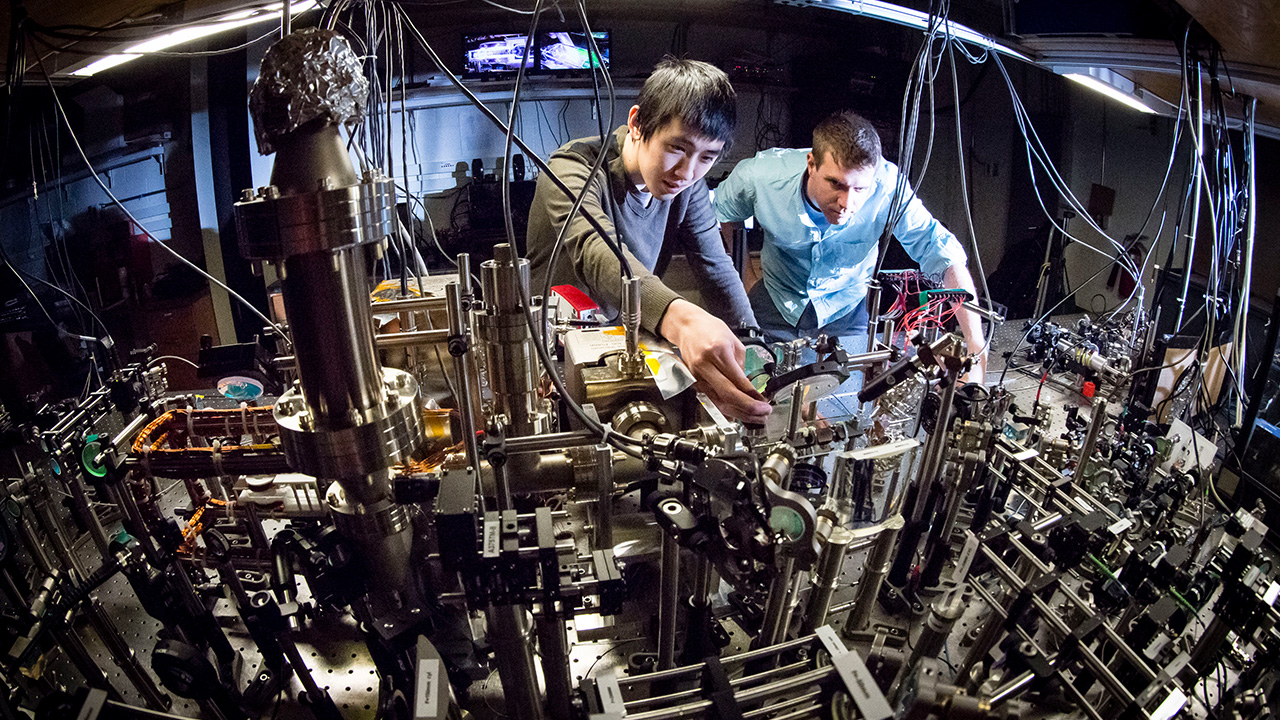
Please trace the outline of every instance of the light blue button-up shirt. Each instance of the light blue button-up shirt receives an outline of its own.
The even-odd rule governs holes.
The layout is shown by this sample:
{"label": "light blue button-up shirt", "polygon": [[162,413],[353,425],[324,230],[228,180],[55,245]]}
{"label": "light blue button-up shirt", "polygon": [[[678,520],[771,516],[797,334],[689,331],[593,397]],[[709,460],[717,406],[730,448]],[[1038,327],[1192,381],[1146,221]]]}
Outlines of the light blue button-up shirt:
{"label": "light blue button-up shirt", "polygon": [[[763,281],[777,309],[788,322],[795,326],[809,302],[814,306],[819,328],[853,310],[865,297],[877,258],[877,242],[886,222],[899,173],[897,166],[882,158],[875,174],[875,186],[865,204],[843,225],[829,225],[821,212],[805,201],[801,187],[805,173],[808,150],[775,148],[740,162],[715,191],[713,205],[720,222],[740,222],[752,217],[764,232],[762,257]],[[913,192],[908,191],[909,202],[893,233],[926,275],[941,275],[949,265],[966,265],[968,257],[957,238],[932,216]]]}

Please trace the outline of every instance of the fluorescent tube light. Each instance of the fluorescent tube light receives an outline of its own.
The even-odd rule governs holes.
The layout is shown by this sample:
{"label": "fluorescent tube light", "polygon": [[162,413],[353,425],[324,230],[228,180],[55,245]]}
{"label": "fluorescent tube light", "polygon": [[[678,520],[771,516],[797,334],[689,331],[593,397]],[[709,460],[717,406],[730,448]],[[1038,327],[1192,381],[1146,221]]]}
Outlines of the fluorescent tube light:
{"label": "fluorescent tube light", "polygon": [[1055,68],[1055,71],[1067,78],[1142,112],[1154,114],[1158,112],[1143,101],[1141,91],[1133,81],[1106,68]]}
{"label": "fluorescent tube light", "polygon": [[[136,59],[146,53],[162,51],[228,30],[270,20],[279,21],[282,3],[273,4],[234,12],[205,23],[186,26],[124,48],[121,52],[105,56],[67,74],[77,77],[86,77]],[[316,0],[302,0],[291,5],[289,14],[296,15],[316,7]]]}

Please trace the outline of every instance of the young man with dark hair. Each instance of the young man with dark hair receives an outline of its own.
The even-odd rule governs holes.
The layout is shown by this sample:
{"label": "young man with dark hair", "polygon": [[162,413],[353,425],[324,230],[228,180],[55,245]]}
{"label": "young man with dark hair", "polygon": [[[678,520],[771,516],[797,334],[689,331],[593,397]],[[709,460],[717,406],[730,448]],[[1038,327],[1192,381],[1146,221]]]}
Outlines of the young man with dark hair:
{"label": "young man with dark hair", "polygon": [[[770,341],[786,341],[823,334],[839,337],[848,352],[861,352],[865,347],[868,318],[865,293],[877,260],[878,240],[888,218],[900,169],[882,157],[880,137],[868,120],[848,110],[826,118],[814,129],[812,150],[773,148],[741,162],[717,188],[714,207],[727,237],[741,222],[751,217],[765,231],[761,258],[764,278],[750,290],[749,298],[760,326]],[[976,292],[967,267],[967,255],[956,237],[933,218],[913,191],[908,187],[906,208],[892,233],[926,274],[942,276],[945,286]],[[977,369],[970,373],[970,381],[982,382],[987,357],[980,322],[975,314],[963,310],[956,314],[970,352],[980,353]]]}
{"label": "young man with dark hair", "polygon": [[[573,193],[585,192],[582,206],[611,237],[607,240],[580,214],[569,215],[573,202],[543,175],[538,181],[528,223],[527,247],[534,287],[542,287],[549,271],[554,284],[584,285],[589,295],[606,310],[615,311],[621,306],[622,267],[607,242],[617,242],[641,285],[641,322],[645,329],[673,343],[708,397],[725,413],[750,422],[760,422],[770,413],[770,405],[752,388],[743,371],[745,348],[729,327],[756,325],[744,288],[723,247],[703,177],[731,141],[736,119],[736,97],[726,75],[712,65],[697,61],[668,58],[662,61],[646,81],[625,125],[607,137],[571,141],[551,155],[548,164]],[[674,252],[684,252],[711,314],[679,296],[657,277]],[[565,223],[569,222],[555,268],[549,268],[553,247]],[[591,166],[602,151],[606,153],[604,165],[588,187]]]}

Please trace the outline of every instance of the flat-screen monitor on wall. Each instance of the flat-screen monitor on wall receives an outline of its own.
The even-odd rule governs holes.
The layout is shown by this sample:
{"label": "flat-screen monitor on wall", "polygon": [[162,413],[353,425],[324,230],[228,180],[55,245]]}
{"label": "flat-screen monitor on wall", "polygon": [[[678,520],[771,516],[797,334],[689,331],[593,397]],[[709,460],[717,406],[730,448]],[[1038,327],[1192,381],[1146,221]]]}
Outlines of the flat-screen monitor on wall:
{"label": "flat-screen monitor on wall", "polygon": [[[587,34],[581,31],[560,31],[556,32],[539,32],[537,40],[538,56],[538,69],[544,72],[568,72],[590,70],[593,66],[599,66],[599,59],[593,59]],[[610,31],[593,31],[600,57],[605,68],[609,68],[610,50]]]}
{"label": "flat-screen monitor on wall", "polygon": [[[520,67],[528,35],[524,33],[493,33],[489,34],[468,34],[463,36],[464,74],[475,77],[503,75],[516,73]],[[535,63],[536,51],[532,48],[526,70],[532,69]]]}

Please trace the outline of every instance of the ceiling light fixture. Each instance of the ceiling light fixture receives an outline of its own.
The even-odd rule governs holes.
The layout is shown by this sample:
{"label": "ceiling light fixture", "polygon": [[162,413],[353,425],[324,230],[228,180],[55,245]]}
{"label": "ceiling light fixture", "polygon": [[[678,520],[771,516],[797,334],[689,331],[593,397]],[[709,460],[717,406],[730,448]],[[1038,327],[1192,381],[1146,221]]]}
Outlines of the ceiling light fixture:
{"label": "ceiling light fixture", "polygon": [[[65,74],[76,77],[88,77],[100,72],[134,60],[150,52],[162,51],[228,30],[270,20],[279,21],[283,4],[278,2],[272,4],[233,12],[203,23],[188,25],[124,48],[117,53],[110,54]],[[303,0],[290,5],[290,14],[295,15],[314,8],[317,0]]]}
{"label": "ceiling light fixture", "polygon": [[1084,67],[1065,68],[1056,66],[1054,70],[1065,77],[1122,103],[1127,106],[1145,113],[1153,114],[1158,112],[1147,103],[1147,94],[1131,80],[1106,68]]}
{"label": "ceiling light fixture", "polygon": [[[846,13],[874,18],[905,26],[923,30],[927,30],[936,17],[926,13],[881,0],[776,0],[778,4],[802,7],[818,7]],[[956,39],[1030,63],[1033,60],[1024,54],[964,25],[948,20],[947,24],[950,34]]]}

